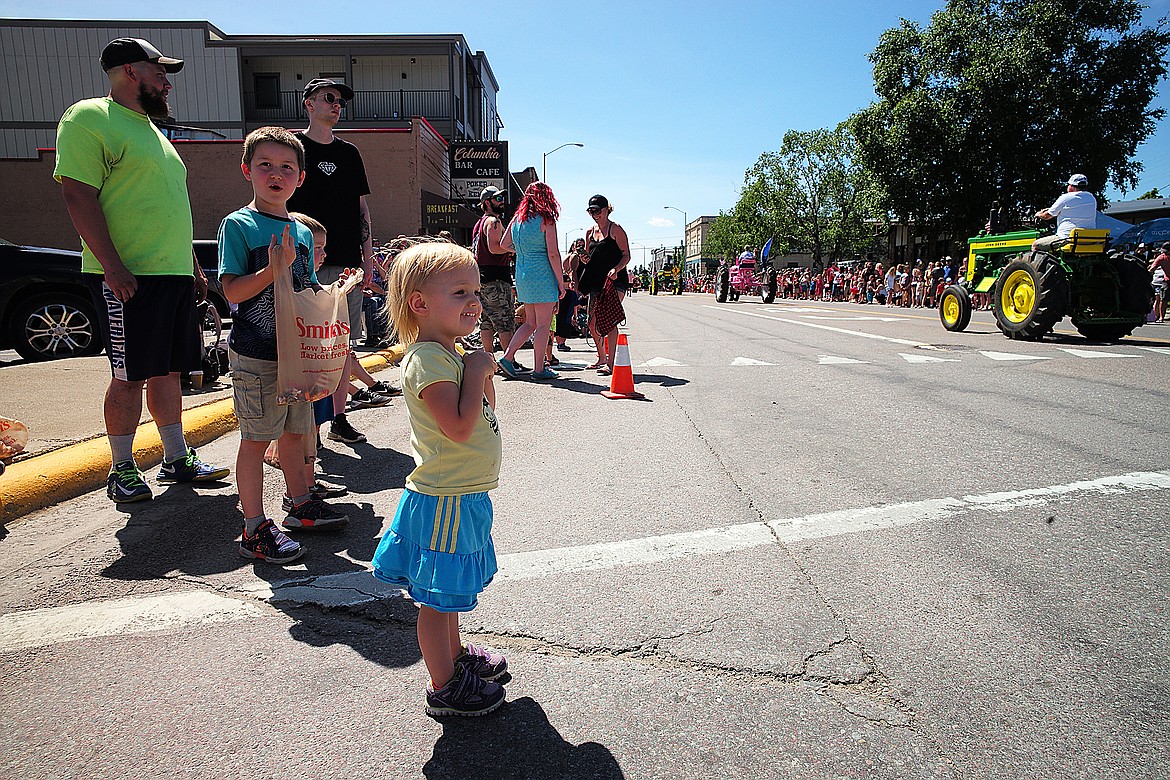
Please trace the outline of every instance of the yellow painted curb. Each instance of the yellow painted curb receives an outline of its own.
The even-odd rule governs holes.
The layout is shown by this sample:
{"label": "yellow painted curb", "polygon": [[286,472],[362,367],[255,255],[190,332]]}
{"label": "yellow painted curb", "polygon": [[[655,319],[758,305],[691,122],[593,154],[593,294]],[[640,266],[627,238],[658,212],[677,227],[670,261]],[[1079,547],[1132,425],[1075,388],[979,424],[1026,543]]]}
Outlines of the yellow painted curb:
{"label": "yellow painted curb", "polygon": [[[0,524],[4,524],[29,513],[98,489],[105,484],[111,465],[111,459],[108,439],[105,435],[67,446],[9,465],[0,477]],[[237,428],[238,422],[233,411],[232,398],[227,398],[183,411],[182,419],[185,439],[192,448],[202,446]],[[136,461],[144,471],[161,464],[163,451],[157,428],[152,420],[140,425],[136,432],[134,452]],[[376,372],[398,363],[404,352],[397,346],[359,359],[368,372]]]}

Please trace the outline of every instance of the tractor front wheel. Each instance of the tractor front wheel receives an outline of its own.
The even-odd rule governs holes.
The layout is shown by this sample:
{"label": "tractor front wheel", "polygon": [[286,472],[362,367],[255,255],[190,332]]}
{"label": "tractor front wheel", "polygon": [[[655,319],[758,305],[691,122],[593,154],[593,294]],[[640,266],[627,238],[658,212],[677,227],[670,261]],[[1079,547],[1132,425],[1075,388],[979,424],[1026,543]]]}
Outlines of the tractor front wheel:
{"label": "tractor front wheel", "polygon": [[998,277],[993,293],[993,311],[998,327],[1007,338],[1034,341],[1042,339],[1064,316],[1068,298],[1068,281],[1056,258],[1044,252],[1029,252],[1009,262]]}
{"label": "tractor front wheel", "polygon": [[944,290],[939,302],[939,313],[941,322],[944,328],[949,331],[964,331],[969,324],[972,311],[969,293],[965,288],[959,285],[950,285]]}

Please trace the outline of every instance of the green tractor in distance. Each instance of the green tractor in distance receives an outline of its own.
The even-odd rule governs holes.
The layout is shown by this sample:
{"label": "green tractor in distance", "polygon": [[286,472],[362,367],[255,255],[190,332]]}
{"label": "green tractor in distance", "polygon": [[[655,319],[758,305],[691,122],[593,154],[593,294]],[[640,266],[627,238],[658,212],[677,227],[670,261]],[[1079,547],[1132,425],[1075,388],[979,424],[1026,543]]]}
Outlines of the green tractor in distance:
{"label": "green tractor in distance", "polygon": [[[1041,233],[1030,229],[968,238],[969,252],[964,278],[966,283],[947,286],[939,302],[939,314],[943,327],[950,331],[963,331],[969,323],[971,314],[970,293],[990,293],[993,313],[998,327],[1007,338],[1034,341],[1044,338],[1066,314],[1080,334],[1091,340],[1114,341],[1129,335],[1138,327],[1145,324],[1153,303],[1151,275],[1140,260],[1122,253],[1108,251],[1108,230],[1075,229],[1067,242],[1055,254],[1031,250],[1031,244]],[[994,232],[1000,218],[993,210],[991,225]]]}

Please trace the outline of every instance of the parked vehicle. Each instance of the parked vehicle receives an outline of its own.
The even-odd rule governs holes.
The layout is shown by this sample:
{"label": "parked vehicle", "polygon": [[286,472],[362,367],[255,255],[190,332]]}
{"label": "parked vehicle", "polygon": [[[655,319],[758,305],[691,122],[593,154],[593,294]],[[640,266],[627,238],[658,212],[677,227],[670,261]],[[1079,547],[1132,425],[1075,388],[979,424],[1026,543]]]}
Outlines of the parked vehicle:
{"label": "parked vehicle", "polygon": [[[81,271],[81,253],[76,251],[16,245],[0,238],[0,349],[14,349],[27,360],[38,361],[97,354],[103,349],[92,298]],[[206,308],[217,318],[216,328],[221,327],[221,318],[229,315],[229,307],[218,281],[218,264],[215,241],[197,241],[193,250],[209,280],[208,300],[214,305]]]}

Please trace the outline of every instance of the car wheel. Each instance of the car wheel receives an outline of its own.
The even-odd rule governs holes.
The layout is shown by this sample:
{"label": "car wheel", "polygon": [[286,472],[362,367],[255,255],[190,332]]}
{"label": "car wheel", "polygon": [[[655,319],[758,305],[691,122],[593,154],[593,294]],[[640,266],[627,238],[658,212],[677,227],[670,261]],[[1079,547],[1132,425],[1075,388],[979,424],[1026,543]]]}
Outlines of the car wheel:
{"label": "car wheel", "polygon": [[35,294],[29,300],[15,304],[9,326],[9,340],[15,350],[28,361],[39,361],[98,354],[103,347],[95,310],[91,301],[75,294],[60,292]]}

